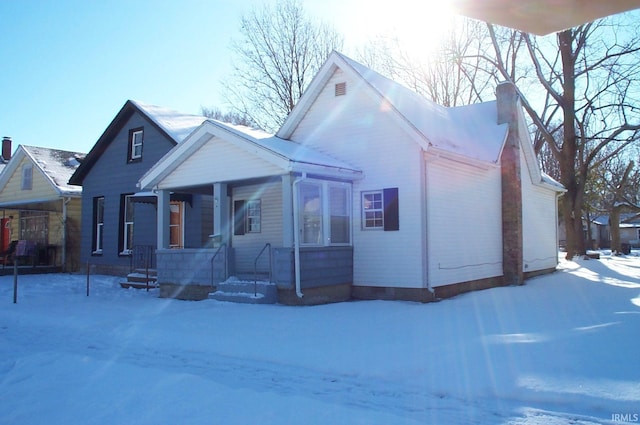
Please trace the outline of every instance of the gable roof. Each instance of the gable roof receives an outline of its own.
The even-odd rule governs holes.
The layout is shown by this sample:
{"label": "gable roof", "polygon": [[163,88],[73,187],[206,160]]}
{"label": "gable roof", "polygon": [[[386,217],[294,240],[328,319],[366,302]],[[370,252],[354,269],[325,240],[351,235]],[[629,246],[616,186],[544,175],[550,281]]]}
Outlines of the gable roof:
{"label": "gable roof", "polygon": [[[277,134],[280,138],[290,138],[329,80],[338,68],[357,81],[384,105],[394,112],[395,119],[425,151],[440,154],[447,154],[459,160],[463,158],[480,163],[498,165],[509,129],[508,124],[498,124],[497,100],[456,107],[445,107],[427,99],[406,87],[335,51],[329,57],[310,85]],[[520,133],[521,144],[528,167],[529,175],[533,184],[558,192],[566,191],[562,185],[544,173],[540,171],[527,128],[522,108],[518,106],[517,115],[519,128],[526,129]]]}
{"label": "gable roof", "polygon": [[41,147],[29,146],[20,145],[3,171],[0,175],[0,188],[4,188],[10,179],[15,173],[19,165],[25,157],[30,161],[49,183],[58,196],[64,196],[77,197],[81,196],[82,191],[81,187],[69,185],[68,181],[70,177],[76,170],[85,154],[81,153]]}
{"label": "gable roof", "polygon": [[166,108],[132,100],[128,100],[114,118],[87,155],[81,165],[71,177],[68,182],[73,185],[82,185],[84,179],[90,170],[131,116],[137,111],[144,118],[170,141],[176,144],[181,142],[194,130],[204,122],[207,118],[203,116],[182,113]]}
{"label": "gable roof", "polygon": [[427,99],[404,86],[339,53],[334,51],[329,57],[279,131],[276,136],[286,139],[290,138],[298,125],[337,68],[364,84],[381,102],[388,104],[398,122],[409,131],[424,150],[434,149],[484,162],[497,163],[508,131],[508,124],[497,124],[497,109],[495,101],[450,108],[439,105]]}
{"label": "gable roof", "polygon": [[[213,137],[219,138],[238,147],[243,150],[281,168],[283,172],[315,172],[320,174],[356,178],[361,174],[360,170],[344,162],[300,144],[283,139],[266,132],[244,126],[228,124],[208,118],[198,129],[194,131],[180,144],[172,149],[143,175],[139,182],[142,189],[152,188],[190,157],[194,152]],[[220,176],[221,182],[225,176]]]}

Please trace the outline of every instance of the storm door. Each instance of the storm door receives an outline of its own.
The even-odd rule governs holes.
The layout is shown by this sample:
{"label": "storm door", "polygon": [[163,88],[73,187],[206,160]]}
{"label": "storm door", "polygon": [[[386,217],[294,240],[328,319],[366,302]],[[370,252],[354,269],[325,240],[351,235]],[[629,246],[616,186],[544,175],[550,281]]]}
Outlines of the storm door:
{"label": "storm door", "polygon": [[184,248],[184,202],[174,201],[170,201],[170,218],[169,222],[170,234],[169,248],[178,249]]}

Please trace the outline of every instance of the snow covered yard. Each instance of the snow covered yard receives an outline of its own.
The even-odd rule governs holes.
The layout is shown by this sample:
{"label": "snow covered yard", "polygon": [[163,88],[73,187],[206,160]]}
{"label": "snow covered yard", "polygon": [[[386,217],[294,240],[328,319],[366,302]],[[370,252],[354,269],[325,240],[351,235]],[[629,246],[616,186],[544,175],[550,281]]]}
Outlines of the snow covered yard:
{"label": "snow covered yard", "polygon": [[640,256],[613,257],[605,255],[599,260],[562,261],[558,273],[529,280],[525,286],[485,290],[430,304],[375,301],[345,303],[311,307],[243,305],[211,301],[189,302],[159,299],[154,291],[120,289],[117,277],[91,276],[91,296],[85,297],[85,275],[20,275],[18,303],[13,305],[13,276],[0,277],[0,424],[8,424],[354,424],[578,424],[640,422]]}

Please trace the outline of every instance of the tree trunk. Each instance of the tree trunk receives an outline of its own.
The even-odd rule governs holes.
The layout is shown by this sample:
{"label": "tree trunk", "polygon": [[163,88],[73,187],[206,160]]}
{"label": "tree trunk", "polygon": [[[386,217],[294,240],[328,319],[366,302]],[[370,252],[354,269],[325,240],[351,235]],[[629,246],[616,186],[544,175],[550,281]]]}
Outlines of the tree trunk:
{"label": "tree trunk", "polygon": [[565,195],[566,199],[564,206],[565,210],[563,214],[567,231],[567,260],[575,256],[586,254],[582,223],[582,208],[583,186],[577,177],[576,163],[578,139],[576,134],[575,123],[575,62],[576,58],[573,48],[574,36],[571,29],[558,33],[558,42],[563,65],[562,70],[563,77],[562,82],[563,91],[560,105],[563,111],[563,140],[562,147],[558,152],[562,182],[567,190]]}
{"label": "tree trunk", "polygon": [[618,253],[622,252],[621,246],[620,233],[620,207],[613,207],[610,214],[609,220],[610,224],[611,236],[611,250]]}

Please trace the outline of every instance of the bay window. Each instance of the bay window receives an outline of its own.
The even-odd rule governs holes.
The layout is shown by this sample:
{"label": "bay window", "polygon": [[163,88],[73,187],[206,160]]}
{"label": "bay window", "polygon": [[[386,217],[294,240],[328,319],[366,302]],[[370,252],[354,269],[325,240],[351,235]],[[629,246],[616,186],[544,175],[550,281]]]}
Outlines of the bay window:
{"label": "bay window", "polygon": [[317,180],[306,180],[298,185],[298,211],[300,218],[300,226],[301,244],[309,246],[344,245],[351,243],[351,219],[350,184]]}

